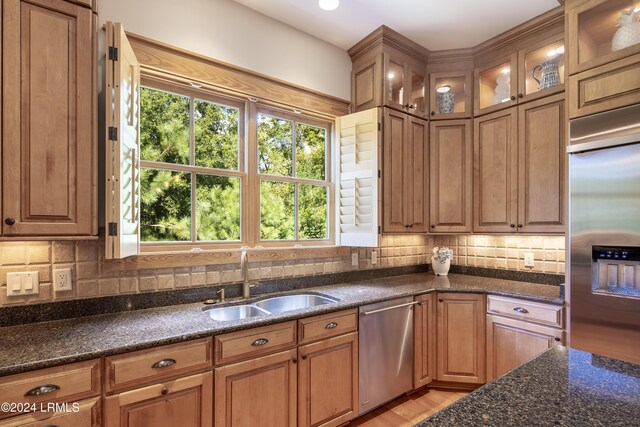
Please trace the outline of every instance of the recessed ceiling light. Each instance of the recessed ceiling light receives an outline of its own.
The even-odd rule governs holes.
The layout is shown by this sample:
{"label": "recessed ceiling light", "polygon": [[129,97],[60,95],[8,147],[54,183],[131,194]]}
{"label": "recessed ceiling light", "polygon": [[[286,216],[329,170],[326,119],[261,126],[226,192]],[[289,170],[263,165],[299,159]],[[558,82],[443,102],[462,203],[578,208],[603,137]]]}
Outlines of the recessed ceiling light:
{"label": "recessed ceiling light", "polygon": [[393,79],[395,76],[396,75],[392,72],[389,72],[387,76],[389,80]]}
{"label": "recessed ceiling light", "polygon": [[339,5],[339,0],[319,0],[319,7],[324,10],[329,11],[335,10]]}
{"label": "recessed ceiling light", "polygon": [[445,93],[450,91],[451,89],[450,85],[444,85],[436,89],[436,92],[441,93]]}

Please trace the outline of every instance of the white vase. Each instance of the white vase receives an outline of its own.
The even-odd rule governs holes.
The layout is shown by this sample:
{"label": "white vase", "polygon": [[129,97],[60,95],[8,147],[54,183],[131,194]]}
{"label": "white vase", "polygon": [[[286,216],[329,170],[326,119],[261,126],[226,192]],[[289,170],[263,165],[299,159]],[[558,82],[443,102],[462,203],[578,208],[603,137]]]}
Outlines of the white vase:
{"label": "white vase", "polygon": [[612,51],[616,51],[640,43],[640,23],[638,20],[639,12],[634,12],[633,8],[626,11],[623,11],[618,21],[620,27],[614,35],[612,41]]}
{"label": "white vase", "polygon": [[444,263],[442,263],[432,257],[431,262],[432,268],[435,275],[440,276],[445,276],[448,274],[450,267],[451,260],[450,259],[446,259]]}

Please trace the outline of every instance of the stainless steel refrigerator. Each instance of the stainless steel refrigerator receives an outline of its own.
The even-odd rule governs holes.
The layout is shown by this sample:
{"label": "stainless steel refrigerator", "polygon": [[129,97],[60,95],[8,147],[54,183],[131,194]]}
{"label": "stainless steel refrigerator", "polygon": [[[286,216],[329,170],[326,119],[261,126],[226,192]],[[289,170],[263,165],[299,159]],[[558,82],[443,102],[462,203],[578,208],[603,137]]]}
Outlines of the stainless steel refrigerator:
{"label": "stainless steel refrigerator", "polygon": [[640,104],[623,108],[570,121],[569,170],[569,224],[567,280],[569,316],[569,343],[571,347],[640,364]]}

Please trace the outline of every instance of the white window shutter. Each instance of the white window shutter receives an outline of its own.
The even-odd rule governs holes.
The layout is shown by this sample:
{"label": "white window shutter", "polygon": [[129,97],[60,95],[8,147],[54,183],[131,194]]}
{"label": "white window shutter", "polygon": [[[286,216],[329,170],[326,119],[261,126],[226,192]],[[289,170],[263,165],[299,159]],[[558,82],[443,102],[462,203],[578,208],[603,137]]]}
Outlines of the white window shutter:
{"label": "white window shutter", "polygon": [[336,118],[336,127],[338,135],[338,163],[337,208],[338,238],[341,246],[379,247],[378,220],[379,215],[378,196],[379,182],[378,178],[379,128],[379,113],[377,108],[368,110]]}
{"label": "white window shutter", "polygon": [[120,23],[106,22],[107,51],[106,56],[106,150],[106,259],[118,259],[138,254],[140,237],[140,164],[139,160],[140,136],[140,65]]}

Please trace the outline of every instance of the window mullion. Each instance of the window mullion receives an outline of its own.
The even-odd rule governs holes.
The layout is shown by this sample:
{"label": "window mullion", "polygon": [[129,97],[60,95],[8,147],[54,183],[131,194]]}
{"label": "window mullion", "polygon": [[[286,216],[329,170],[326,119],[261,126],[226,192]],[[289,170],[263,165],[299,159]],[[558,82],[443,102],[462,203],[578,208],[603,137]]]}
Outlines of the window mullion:
{"label": "window mullion", "polygon": [[[190,130],[189,134],[190,158],[189,164],[195,167],[195,101],[193,95],[190,98],[190,103],[189,126]],[[196,242],[197,238],[197,234],[196,230],[197,228],[196,205],[196,172],[192,170],[191,175],[191,238],[192,242]]]}
{"label": "window mullion", "polygon": [[[294,239],[296,242],[299,238],[298,233],[298,215],[299,185],[294,183]],[[297,138],[296,129],[296,122],[292,121],[292,176],[294,179],[297,175],[296,164],[296,136]]]}

